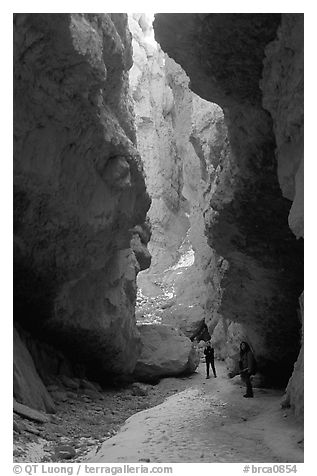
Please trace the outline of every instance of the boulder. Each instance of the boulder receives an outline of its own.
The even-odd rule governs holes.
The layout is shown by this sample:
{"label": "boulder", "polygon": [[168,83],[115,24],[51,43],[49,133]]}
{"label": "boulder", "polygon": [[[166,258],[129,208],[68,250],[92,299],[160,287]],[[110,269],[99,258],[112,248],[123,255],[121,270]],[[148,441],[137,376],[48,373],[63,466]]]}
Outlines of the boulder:
{"label": "boulder", "polygon": [[22,341],[16,329],[14,329],[14,341],[13,348],[14,352],[13,373],[13,390],[14,396],[17,401],[37,410],[53,413],[55,412],[55,407],[52,399],[36,370],[33,360],[28,350]]}
{"label": "boulder", "polygon": [[162,318],[162,323],[172,325],[180,329],[187,337],[192,338],[200,335],[200,331],[202,330],[204,322],[204,317],[202,307],[195,303],[191,305],[183,301],[183,295],[181,298],[176,300],[176,305],[170,308],[165,308]]}
{"label": "boulder", "polygon": [[140,380],[150,381],[162,377],[171,376],[175,376],[194,372],[199,363],[199,354],[193,346],[191,341],[180,331],[175,328],[168,326],[156,324],[137,326],[141,336],[141,352],[134,371],[134,376]]}
{"label": "boulder", "polygon": [[55,449],[55,454],[56,458],[61,459],[71,459],[76,456],[76,451],[72,446],[68,445],[58,445]]}
{"label": "boulder", "polygon": [[32,421],[34,421],[40,423],[46,423],[50,422],[50,418],[49,416],[44,414],[25,405],[18,403],[14,398],[13,400],[13,411],[23,417]]}

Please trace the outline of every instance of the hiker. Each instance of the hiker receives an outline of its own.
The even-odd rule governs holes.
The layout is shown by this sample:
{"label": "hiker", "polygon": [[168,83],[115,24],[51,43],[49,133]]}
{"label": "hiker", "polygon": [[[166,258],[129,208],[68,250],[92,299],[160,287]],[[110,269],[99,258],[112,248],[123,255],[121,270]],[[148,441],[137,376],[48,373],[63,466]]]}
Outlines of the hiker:
{"label": "hiker", "polygon": [[207,340],[207,344],[204,350],[206,365],[206,370],[207,376],[206,374],[206,379],[209,379],[209,369],[210,365],[211,365],[215,379],[217,377],[215,369],[214,360],[214,350],[212,346],[211,348],[211,342]]}
{"label": "hiker", "polygon": [[242,397],[249,398],[253,398],[253,391],[251,381],[251,375],[256,374],[256,362],[252,351],[248,343],[243,340],[240,345],[240,362],[239,360],[240,374],[242,379],[246,385],[246,394]]}

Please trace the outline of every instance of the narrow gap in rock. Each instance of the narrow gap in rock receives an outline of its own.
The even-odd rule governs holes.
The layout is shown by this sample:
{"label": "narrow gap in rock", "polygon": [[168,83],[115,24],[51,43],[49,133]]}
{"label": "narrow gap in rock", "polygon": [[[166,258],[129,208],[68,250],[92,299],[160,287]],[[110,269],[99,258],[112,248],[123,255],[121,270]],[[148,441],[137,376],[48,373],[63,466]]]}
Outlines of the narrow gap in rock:
{"label": "narrow gap in rock", "polygon": [[[107,461],[118,462],[228,462],[303,461],[303,18],[301,14],[201,14],[41,13],[14,15],[14,454],[15,462]],[[204,354],[209,339],[215,352],[215,369],[208,378]],[[242,343],[253,352],[249,380],[240,374],[246,359]]]}
{"label": "narrow gap in rock", "polygon": [[[227,132],[221,108],[202,99],[190,90],[188,77],[181,67],[165,54],[154,40],[153,28],[146,16],[130,15],[129,25],[133,35],[134,64],[130,72],[130,84],[136,117],[138,147],[144,164],[147,188],[152,200],[148,214],[153,232],[148,247],[152,257],[151,268],[139,273],[137,278],[138,290],[136,317],[138,324],[163,324],[176,327],[192,340],[206,340],[210,337],[204,318],[211,319],[211,312],[215,314],[220,298],[220,273],[216,266],[218,258],[208,243],[205,234],[204,209],[208,207],[210,192],[221,163],[225,159],[228,148]],[[218,348],[219,357],[226,354]]]}

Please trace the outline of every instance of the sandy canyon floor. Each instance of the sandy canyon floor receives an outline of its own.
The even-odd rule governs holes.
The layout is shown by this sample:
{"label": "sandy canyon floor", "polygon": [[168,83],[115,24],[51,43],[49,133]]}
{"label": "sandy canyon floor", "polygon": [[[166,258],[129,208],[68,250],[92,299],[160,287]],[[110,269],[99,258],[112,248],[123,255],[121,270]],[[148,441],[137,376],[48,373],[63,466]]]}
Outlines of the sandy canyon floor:
{"label": "sandy canyon floor", "polygon": [[130,386],[101,392],[85,391],[77,393],[64,390],[65,397],[58,402],[57,412],[48,423],[41,424],[27,421],[15,415],[14,462],[39,462],[62,461],[67,458],[68,462],[190,462],[194,463],[231,462],[303,462],[303,429],[289,410],[281,409],[280,403],[282,392],[270,389],[255,389],[253,400],[243,398],[244,388],[237,381],[228,379],[224,364],[217,363],[218,377],[205,380],[204,364],[201,363],[196,373],[189,377],[164,379],[156,386],[146,385],[146,392],[138,392]]}

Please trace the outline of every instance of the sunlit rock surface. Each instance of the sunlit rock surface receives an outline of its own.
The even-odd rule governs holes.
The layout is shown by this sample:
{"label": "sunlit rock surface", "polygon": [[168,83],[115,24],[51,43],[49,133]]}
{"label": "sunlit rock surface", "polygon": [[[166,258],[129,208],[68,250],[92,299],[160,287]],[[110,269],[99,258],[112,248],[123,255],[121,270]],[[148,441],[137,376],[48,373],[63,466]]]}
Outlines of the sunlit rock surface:
{"label": "sunlit rock surface", "polygon": [[182,175],[182,157],[176,142],[173,119],[174,100],[172,91],[168,83],[165,66],[166,56],[155,42],[150,18],[143,14],[129,15],[129,26],[132,33],[133,59],[133,65],[129,73],[131,95],[133,99],[136,119],[137,145],[143,161],[146,177],[146,185],[152,201],[148,215],[152,225],[152,235],[149,247],[152,257],[151,272],[159,272],[174,264],[177,259],[177,251],[189,226],[186,201],[182,195],[183,180]]}
{"label": "sunlit rock surface", "polygon": [[[149,245],[153,257],[150,271],[139,275],[140,296],[137,317],[142,313],[140,319],[143,323],[151,313],[151,322],[158,321],[178,325],[187,335],[191,336],[204,317],[199,291],[196,297],[198,285],[192,286],[201,273],[199,268],[193,268],[195,257],[189,238],[191,221],[192,205],[184,196],[186,159],[200,162],[189,140],[192,126],[192,94],[188,87],[189,80],[182,69],[162,51],[152,38],[153,32],[150,22],[144,15],[135,14],[129,17],[129,23],[133,36],[134,64],[130,72],[130,83],[136,115],[137,141],[146,172],[146,181],[152,200],[149,216],[152,224],[152,237]],[[197,229],[196,234],[203,234],[203,228]],[[192,253],[192,260],[188,261],[188,253]],[[196,278],[192,279],[194,271]]]}
{"label": "sunlit rock surface", "polygon": [[[223,113],[220,107],[202,99],[189,89],[189,79],[182,68],[160,50],[160,46],[152,42],[149,20],[147,29],[141,29],[139,14],[128,19],[133,33],[134,65],[130,72],[130,81],[137,119],[137,141],[146,172],[146,180],[153,200],[149,215],[152,223],[152,235],[150,246],[153,257],[151,268],[138,276],[138,296],[136,317],[140,323],[164,323],[178,327],[190,338],[199,337],[205,322],[212,334],[222,316],[217,312],[221,301],[220,282],[228,263],[209,246],[205,231],[209,218],[206,213],[224,162],[230,162],[230,150]],[[214,341],[218,357],[223,358],[232,352],[232,340],[226,331],[218,333]],[[186,224],[184,220],[184,207],[179,207],[179,202],[186,206]],[[175,176],[178,181],[175,185]],[[174,203],[173,209],[169,206]]]}
{"label": "sunlit rock surface", "polygon": [[137,361],[134,373],[135,378],[146,381],[156,380],[161,377],[174,376],[193,373],[199,364],[199,355],[192,343],[182,332],[170,326],[166,326],[161,324],[137,325],[140,333],[142,349],[139,357]]}
{"label": "sunlit rock surface", "polygon": [[128,92],[128,71],[132,65],[131,35],[127,27],[127,16],[123,14],[16,14],[14,20],[14,276],[15,319],[23,326],[43,340],[48,341],[88,367],[91,374],[100,379],[105,379],[109,375],[132,372],[138,355],[139,336],[135,325],[136,273],[149,264],[149,257],[145,248],[150,235],[144,223],[150,201],[145,188],[142,162],[135,146],[134,116]]}
{"label": "sunlit rock surface", "polygon": [[[302,16],[271,14],[156,14],[154,25],[155,36],[164,51],[183,67],[190,79],[191,89],[205,99],[219,104],[224,111],[231,149],[230,156],[219,161],[221,172],[214,183],[209,208],[205,214],[209,245],[230,264],[221,283],[223,291],[219,313],[229,322],[235,321],[241,324],[248,339],[252,343],[262,370],[279,384],[285,384],[290,376],[300,347],[300,321],[298,317],[298,299],[303,287],[302,243],[295,238],[288,226],[288,219],[298,230],[301,221],[297,211],[290,215],[291,201],[295,197],[293,207],[297,210],[296,197],[282,193],[278,163],[275,154],[283,156],[280,146],[286,137],[294,137],[292,151],[296,159],[291,167],[293,190],[296,182],[300,191],[300,176],[296,166],[301,155],[297,149],[301,133],[301,108],[292,107],[290,98],[295,84],[300,96],[295,100],[300,102],[301,74],[300,51],[296,51],[281,63],[287,65],[287,72],[281,66],[279,55],[286,56],[283,42],[290,43],[290,25],[300,23]],[[299,45],[296,36],[301,35],[299,27],[293,31],[295,44]],[[275,83],[264,84],[272,72]],[[284,107],[280,110],[275,98],[281,98]],[[275,96],[270,96],[266,91],[273,87]],[[273,63],[283,69],[283,76],[278,69]],[[272,110],[272,117],[265,109]],[[279,44],[270,44],[277,39]]]}

